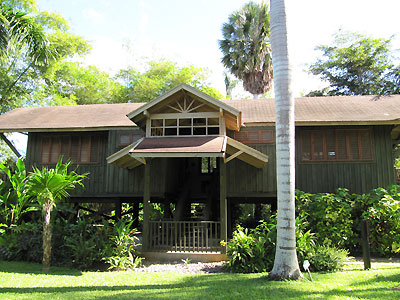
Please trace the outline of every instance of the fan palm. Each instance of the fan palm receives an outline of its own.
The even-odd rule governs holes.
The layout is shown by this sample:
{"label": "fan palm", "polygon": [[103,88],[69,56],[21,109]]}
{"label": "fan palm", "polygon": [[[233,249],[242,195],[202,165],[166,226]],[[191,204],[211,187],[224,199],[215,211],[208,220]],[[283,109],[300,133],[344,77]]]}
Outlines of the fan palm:
{"label": "fan palm", "polygon": [[33,166],[33,172],[29,174],[27,185],[29,194],[37,197],[37,201],[42,207],[44,215],[43,226],[43,270],[46,271],[50,268],[51,248],[52,231],[51,220],[51,213],[57,202],[69,196],[68,192],[73,189],[78,185],[83,186],[82,181],[86,176],[86,174],[81,175],[73,171],[69,172],[68,169],[71,163],[72,162],[62,163],[62,159],[60,159],[53,170],[45,167],[40,170]]}
{"label": "fan palm", "polygon": [[224,39],[219,41],[220,48],[223,54],[222,63],[230,72],[243,81],[243,88],[255,96],[266,92],[272,88],[272,60],[270,43],[269,39],[270,35],[270,17],[268,5],[263,3],[259,5],[253,2],[249,2],[240,9],[229,16],[228,22],[223,24],[222,31]]}

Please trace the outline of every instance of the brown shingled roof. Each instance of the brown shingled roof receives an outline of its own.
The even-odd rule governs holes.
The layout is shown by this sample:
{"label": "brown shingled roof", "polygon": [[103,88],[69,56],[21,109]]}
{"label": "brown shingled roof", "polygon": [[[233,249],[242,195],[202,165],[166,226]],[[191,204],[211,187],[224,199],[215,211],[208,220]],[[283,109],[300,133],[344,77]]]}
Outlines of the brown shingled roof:
{"label": "brown shingled roof", "polygon": [[[13,131],[26,131],[77,130],[99,130],[109,128],[136,126],[125,116],[139,107],[144,103],[126,103],[124,104],[100,104],[76,106],[60,106],[33,108],[19,108],[6,113],[0,117],[0,132]],[[400,124],[400,94],[390,96],[345,96],[323,97],[295,98],[295,116],[297,125],[362,124]],[[242,121],[244,125],[268,124],[272,125],[275,121],[275,106],[274,99],[260,99],[258,100],[231,100],[223,102],[242,112]]]}
{"label": "brown shingled roof", "polygon": [[125,127],[130,127],[134,124],[126,115],[145,103],[122,103],[120,104],[102,104],[84,105],[62,106],[18,108],[8,112],[0,116],[0,131],[23,131],[27,132],[32,131],[70,130],[98,130],[106,128]]}
{"label": "brown shingled roof", "polygon": [[[295,99],[295,118],[297,126],[307,123],[321,124],[326,123],[400,123],[400,95],[392,95],[390,96],[343,96],[321,97],[304,97]],[[275,103],[274,99],[262,99],[260,100],[237,100],[225,101],[230,105],[242,111],[242,121],[244,124],[249,123],[275,123]]]}

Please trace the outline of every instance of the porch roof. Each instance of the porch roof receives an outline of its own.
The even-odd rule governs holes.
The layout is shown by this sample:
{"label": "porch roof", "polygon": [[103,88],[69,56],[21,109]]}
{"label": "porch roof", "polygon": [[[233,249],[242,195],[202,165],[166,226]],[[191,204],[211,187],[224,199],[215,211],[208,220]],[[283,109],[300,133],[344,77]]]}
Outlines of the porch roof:
{"label": "porch roof", "polygon": [[[226,163],[235,158],[238,158],[258,168],[262,168],[268,161],[268,156],[256,150],[230,138],[225,136],[217,136],[213,137],[163,137],[143,138],[136,142],[113,154],[107,158],[107,162],[122,168],[132,169],[142,164],[146,164],[146,158],[165,157],[224,157]],[[226,153],[231,156],[226,157]]]}

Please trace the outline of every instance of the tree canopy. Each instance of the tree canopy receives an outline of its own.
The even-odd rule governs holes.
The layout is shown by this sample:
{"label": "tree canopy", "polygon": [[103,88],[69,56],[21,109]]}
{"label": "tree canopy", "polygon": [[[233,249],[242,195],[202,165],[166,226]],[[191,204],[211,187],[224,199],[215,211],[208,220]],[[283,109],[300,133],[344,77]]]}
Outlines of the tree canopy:
{"label": "tree canopy", "polygon": [[329,83],[329,87],[319,91],[314,91],[309,94],[311,96],[326,95],[372,95],[395,94],[400,92],[400,67],[395,65],[395,61],[390,47],[391,39],[374,38],[355,33],[340,32],[335,35],[332,45],[320,45],[315,49],[322,52],[322,57],[319,58],[310,66],[309,71],[323,80]]}
{"label": "tree canopy", "polygon": [[260,4],[249,2],[243,6],[240,10],[236,11],[229,16],[228,22],[223,24],[222,31],[224,39],[219,41],[220,49],[223,55],[222,62],[227,69],[238,78],[243,80],[244,89],[254,95],[266,93],[272,86],[272,60],[270,42],[270,17],[268,5],[264,3]]}
{"label": "tree canopy", "polygon": [[34,0],[2,1],[1,12],[1,20],[2,54],[2,62],[0,66],[0,114],[19,106],[36,104],[41,95],[40,88],[45,83],[43,78],[50,65],[71,57],[87,53],[90,47],[87,41],[69,32],[68,22],[59,15],[44,11],[39,11]]}
{"label": "tree canopy", "polygon": [[116,77],[123,86],[120,95],[119,102],[147,102],[161,95],[176,86],[182,83],[185,83],[202,91],[208,94],[212,97],[219,99],[223,98],[222,94],[212,87],[208,80],[208,73],[206,69],[198,68],[192,65],[181,67],[169,60],[162,59],[158,61],[151,61],[147,63],[147,70],[140,72],[132,68],[120,70]]}

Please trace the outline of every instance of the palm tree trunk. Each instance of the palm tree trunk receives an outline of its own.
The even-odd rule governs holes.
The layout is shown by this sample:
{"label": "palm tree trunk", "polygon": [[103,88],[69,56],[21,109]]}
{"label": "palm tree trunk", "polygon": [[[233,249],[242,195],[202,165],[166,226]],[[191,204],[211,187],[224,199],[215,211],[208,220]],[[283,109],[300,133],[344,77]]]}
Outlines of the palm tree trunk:
{"label": "palm tree trunk", "polygon": [[286,9],[284,0],[271,0],[271,34],[272,60],[273,64],[276,108],[276,141],[277,175],[278,215],[277,228],[277,237],[276,250],[273,271],[268,275],[272,279],[297,279],[302,277],[297,259],[296,246],[295,207],[295,149],[294,134],[295,130],[294,117],[294,99],[291,89],[291,68],[289,62],[286,21]]}
{"label": "palm tree trunk", "polygon": [[42,267],[43,271],[47,271],[50,269],[51,253],[52,228],[51,219],[51,212],[53,208],[53,204],[50,200],[43,205],[44,214],[43,229],[43,254]]}

